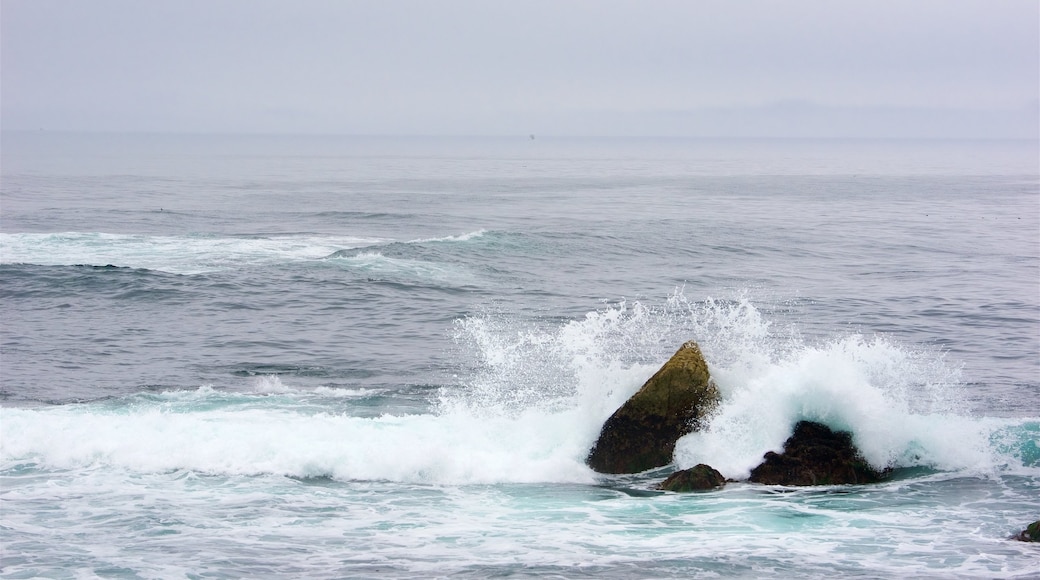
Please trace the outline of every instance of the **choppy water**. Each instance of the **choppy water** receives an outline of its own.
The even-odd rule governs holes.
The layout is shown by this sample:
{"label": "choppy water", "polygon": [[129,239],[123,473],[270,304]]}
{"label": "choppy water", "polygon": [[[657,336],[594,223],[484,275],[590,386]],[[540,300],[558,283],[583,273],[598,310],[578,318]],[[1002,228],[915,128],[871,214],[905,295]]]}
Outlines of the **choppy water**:
{"label": "choppy water", "polygon": [[[153,136],[4,133],[0,237],[0,553],[4,577],[402,577],[459,576],[668,577],[691,576],[1034,577],[1040,574],[1040,548],[1007,538],[1040,517],[1040,163],[1035,142],[742,141]],[[742,477],[803,418],[850,430],[871,463],[898,468],[894,480],[878,485],[797,489],[734,483],[717,492],[677,495],[653,489],[671,469],[630,476],[595,475],[582,462],[603,420],[685,341],[698,340],[725,400],[707,430],[679,441],[674,467],[707,462],[734,479]]]}

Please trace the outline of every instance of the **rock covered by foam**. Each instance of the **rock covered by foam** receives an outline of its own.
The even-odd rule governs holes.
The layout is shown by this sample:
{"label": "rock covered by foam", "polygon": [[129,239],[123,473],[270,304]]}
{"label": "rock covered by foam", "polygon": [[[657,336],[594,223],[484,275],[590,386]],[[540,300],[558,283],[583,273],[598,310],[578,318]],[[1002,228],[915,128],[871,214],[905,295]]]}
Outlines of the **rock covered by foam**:
{"label": "rock covered by foam", "polygon": [[698,428],[702,419],[719,403],[720,395],[709,374],[707,365],[697,344],[690,340],[682,345],[674,355],[627,401],[604,423],[598,438],[587,458],[588,465],[594,470],[604,473],[636,473],[667,465],[672,462],[676,440]]}
{"label": "rock covered by foam", "polygon": [[800,486],[876,483],[885,477],[886,472],[875,469],[862,456],[859,450],[853,445],[851,433],[842,431],[835,432],[825,425],[808,421],[800,421],[795,427],[793,434],[785,441],[783,453],[779,454],[771,451],[765,454],[763,463],[751,471],[749,481],[762,484]]}

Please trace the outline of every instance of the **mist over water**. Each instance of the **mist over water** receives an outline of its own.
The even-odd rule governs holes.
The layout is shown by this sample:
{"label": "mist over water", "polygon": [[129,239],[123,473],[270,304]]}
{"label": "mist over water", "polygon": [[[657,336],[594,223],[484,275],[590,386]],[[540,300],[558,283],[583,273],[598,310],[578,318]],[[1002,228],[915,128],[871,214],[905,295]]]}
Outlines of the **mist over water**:
{"label": "mist over water", "polygon": [[[824,576],[1027,577],[1036,571],[1033,547],[1005,540],[1038,516],[1040,490],[1040,195],[1034,143],[880,143],[488,140],[428,141],[184,138],[163,142],[135,137],[31,136],[5,141],[0,271],[0,376],[0,455],[4,576],[97,575],[327,576],[648,575]],[[896,468],[894,480],[875,486],[786,489],[735,483],[709,494],[677,495],[654,489],[670,468],[629,476],[596,475],[583,462],[604,420],[688,339],[699,343],[724,400],[702,430],[678,441],[673,468],[707,463],[740,480],[804,418],[852,432],[855,443],[876,468]],[[219,153],[226,143],[238,143],[237,155]]]}

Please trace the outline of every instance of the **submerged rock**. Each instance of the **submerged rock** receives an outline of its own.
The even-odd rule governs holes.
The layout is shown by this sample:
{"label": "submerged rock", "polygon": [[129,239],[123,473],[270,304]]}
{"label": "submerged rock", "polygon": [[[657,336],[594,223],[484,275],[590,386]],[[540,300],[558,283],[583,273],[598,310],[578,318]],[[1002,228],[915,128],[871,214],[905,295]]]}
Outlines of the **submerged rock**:
{"label": "submerged rock", "polygon": [[692,468],[676,472],[667,478],[659,485],[659,489],[677,492],[702,491],[714,489],[724,486],[726,481],[720,472],[705,464],[699,464]]}
{"label": "submerged rock", "polygon": [[698,428],[700,420],[718,404],[719,392],[710,378],[707,366],[696,342],[688,341],[644,385],[605,422],[598,438],[587,459],[588,466],[601,473],[636,473],[671,463],[676,441],[681,437]]}
{"label": "submerged rock", "polygon": [[767,452],[764,457],[765,461],[751,472],[749,481],[762,484],[799,486],[874,483],[883,479],[886,474],[873,468],[862,456],[859,451],[852,443],[851,433],[833,431],[826,426],[815,422],[802,421],[797,424],[791,437],[784,443],[784,453]]}
{"label": "submerged rock", "polygon": [[1031,542],[1040,542],[1040,519],[1030,524],[1014,538],[1020,541]]}

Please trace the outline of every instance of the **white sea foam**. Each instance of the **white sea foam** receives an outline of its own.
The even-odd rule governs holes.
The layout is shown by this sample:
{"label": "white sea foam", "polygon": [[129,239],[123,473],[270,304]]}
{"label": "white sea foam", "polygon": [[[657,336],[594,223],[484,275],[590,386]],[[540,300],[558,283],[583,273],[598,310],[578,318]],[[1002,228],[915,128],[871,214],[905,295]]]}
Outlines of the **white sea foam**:
{"label": "white sea foam", "polygon": [[471,414],[388,416],[365,418],[328,414],[301,414],[290,409],[252,406],[206,408],[203,404],[194,412],[177,412],[156,405],[112,411],[88,405],[46,409],[4,409],[1,451],[5,468],[17,463],[32,462],[51,469],[72,469],[98,465],[144,472],[159,472],[182,469],[206,473],[235,475],[274,474],[308,477],[328,476],[344,480],[381,480],[447,483],[488,483],[504,481],[592,481],[592,475],[581,461],[584,449],[569,440],[567,417],[527,414],[512,418],[477,417]]}
{"label": "white sea foam", "polygon": [[254,378],[252,382],[254,392],[259,393],[287,393],[295,391],[284,384],[278,376],[272,375],[263,375]]}
{"label": "white sea foam", "polygon": [[363,388],[358,389],[340,388],[321,386],[310,389],[300,389],[287,385],[276,375],[261,375],[254,378],[252,382],[252,392],[262,394],[284,394],[304,396],[309,395],[316,395],[329,398],[352,398],[365,396],[371,394],[372,390]]}
{"label": "white sea foam", "polygon": [[766,451],[779,451],[798,420],[818,421],[836,429],[851,431],[865,458],[877,467],[924,465],[941,469],[995,468],[988,438],[996,424],[951,412],[950,403],[955,397],[955,373],[933,365],[880,338],[850,336],[819,346],[804,346],[779,359],[750,368],[720,368],[715,375],[724,400],[704,431],[688,435],[677,444],[676,458],[681,467],[708,462],[728,477],[745,478]]}
{"label": "white sea foam", "polygon": [[845,334],[817,344],[806,344],[792,327],[776,330],[745,297],[730,301],[712,300],[692,304],[680,290],[662,308],[623,304],[587,314],[586,318],[555,327],[533,328],[493,314],[459,322],[456,338],[464,348],[480,354],[482,369],[467,392],[455,395],[449,403],[488,413],[508,413],[512,409],[576,409],[572,431],[590,445],[603,421],[686,339],[693,338],[699,342],[724,399],[704,430],[681,439],[674,459],[680,468],[708,462],[730,478],[744,478],[768,450],[779,451],[798,420],[814,420],[851,433],[867,459],[878,467],[928,466],[935,469],[984,473],[1021,468],[1034,472],[1040,443],[1030,421],[972,417],[963,412],[959,366],[947,362],[941,352],[916,351],[884,338]]}
{"label": "white sea foam", "polygon": [[975,418],[955,413],[955,377],[940,357],[912,352],[883,339],[848,335],[816,346],[773,333],[748,301],[688,303],[679,295],[660,308],[621,304],[560,325],[521,323],[507,316],[490,314],[458,321],[455,337],[462,355],[475,356],[476,372],[443,391],[435,412],[371,418],[331,411],[313,402],[329,393],[299,390],[275,377],[256,377],[253,393],[231,393],[210,387],[87,404],[35,409],[4,409],[0,430],[0,449],[5,467],[27,462],[63,469],[104,465],[145,472],[184,470],[223,474],[281,474],[302,477],[330,476],[338,479],[449,483],[541,482],[591,482],[596,478],[583,461],[604,420],[687,338],[699,339],[724,399],[705,431],[687,436],[677,445],[676,462],[681,467],[706,462],[730,477],[744,477],[766,451],[779,449],[795,422],[806,418],[851,431],[869,461],[879,466],[925,465],[942,470],[987,473],[1037,469],[1040,430],[1036,420]]}
{"label": "white sea foam", "polygon": [[226,237],[205,235],[165,236],[130,234],[64,232],[60,233],[0,233],[0,263],[10,264],[114,266],[145,269],[180,274],[194,274],[275,263],[317,260],[337,251],[379,243],[378,239],[342,236],[288,235]]}
{"label": "white sea foam", "polygon": [[434,238],[426,238],[412,240],[406,243],[422,243],[457,242],[463,242],[482,237],[488,232],[484,229],[480,229],[475,231],[457,235]]}
{"label": "white sea foam", "polygon": [[328,258],[333,262],[375,277],[384,277],[391,280],[408,283],[435,283],[455,285],[475,284],[477,279],[467,268],[457,265],[412,259],[389,257],[378,251],[368,250],[351,255]]}

